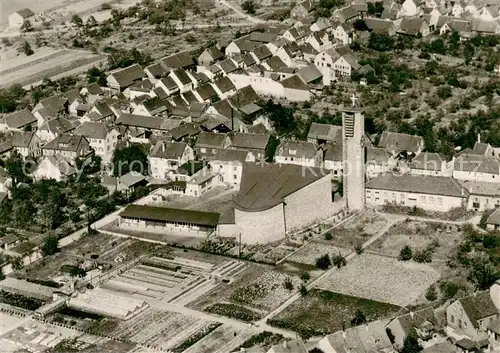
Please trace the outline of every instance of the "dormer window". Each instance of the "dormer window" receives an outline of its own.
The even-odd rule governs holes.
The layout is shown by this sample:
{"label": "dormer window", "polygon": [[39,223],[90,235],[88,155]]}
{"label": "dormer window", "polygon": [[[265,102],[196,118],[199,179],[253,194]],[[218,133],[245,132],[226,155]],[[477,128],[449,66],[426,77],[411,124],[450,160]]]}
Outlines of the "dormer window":
{"label": "dormer window", "polygon": [[289,150],[289,154],[292,155],[296,155],[297,151],[295,150]]}

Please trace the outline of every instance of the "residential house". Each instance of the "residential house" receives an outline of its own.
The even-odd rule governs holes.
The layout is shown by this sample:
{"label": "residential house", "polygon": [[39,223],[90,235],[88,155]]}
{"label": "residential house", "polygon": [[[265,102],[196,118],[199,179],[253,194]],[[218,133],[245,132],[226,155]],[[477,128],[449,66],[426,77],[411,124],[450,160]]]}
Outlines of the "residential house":
{"label": "residential house", "polygon": [[292,19],[299,20],[303,18],[305,18],[309,16],[315,11],[316,7],[316,1],[314,0],[306,0],[296,4],[291,10],[290,12],[290,16]]}
{"label": "residential house", "polygon": [[32,156],[33,157],[37,157],[41,155],[41,151],[42,141],[36,136],[34,132],[17,131],[13,131],[8,133],[4,136],[4,140],[0,142],[0,154],[5,154],[10,155],[11,152],[15,151],[19,154],[24,157]]}
{"label": "residential house", "polygon": [[219,133],[205,132],[201,132],[198,136],[196,142],[194,146],[195,155],[200,159],[205,159],[209,158],[215,154],[218,149],[222,148],[226,148],[226,134]]}
{"label": "residential house", "polygon": [[189,161],[194,159],[194,151],[188,144],[180,142],[172,142],[158,141],[152,148],[149,157],[149,162],[152,176],[157,179],[165,179],[169,178],[169,175],[179,168],[182,165]]}
{"label": "residential house", "polygon": [[294,339],[296,340],[285,341],[279,344],[274,345],[266,352],[269,353],[308,353],[308,351],[305,345],[301,339]]}
{"label": "residential house", "polygon": [[22,9],[17,11],[9,15],[8,18],[9,27],[14,30],[20,30],[24,23],[36,14],[34,12],[28,8],[24,8]]}
{"label": "residential house", "polygon": [[387,20],[391,20],[393,21],[401,18],[400,14],[401,6],[398,2],[394,1],[388,1],[388,2],[384,4],[384,10],[381,15],[381,18]]}
{"label": "residential house", "polygon": [[235,94],[236,92],[236,88],[232,81],[231,81],[229,77],[225,76],[214,81],[212,86],[216,93],[220,98],[222,100],[227,98]]}
{"label": "residential house", "polygon": [[463,335],[473,340],[477,340],[486,336],[486,332],[489,325],[498,318],[499,314],[497,309],[488,292],[478,292],[469,296],[458,299],[446,307],[446,312],[447,326],[459,335]]}
{"label": "residential house", "polygon": [[478,35],[493,35],[500,34],[500,25],[498,21],[485,21],[478,19],[473,19],[471,22],[471,30],[473,34]]}
{"label": "residential house", "polygon": [[[496,4],[492,6],[487,5],[477,10],[476,9],[476,13],[470,13],[475,17],[476,17],[481,20],[489,22],[498,21],[500,13],[499,12],[499,8],[498,4]],[[467,12],[467,8],[466,6],[466,10]]]}
{"label": "residential house", "polygon": [[351,77],[352,73],[360,69],[361,65],[358,62],[359,59],[353,53],[349,53],[344,55],[337,59],[333,65],[333,68],[335,72],[335,77]]}
{"label": "residential house", "polygon": [[442,14],[439,8],[437,7],[427,7],[423,9],[423,13],[422,17],[426,20],[429,25],[429,30],[431,31],[435,31],[440,18]]}
{"label": "residential house", "polygon": [[292,102],[309,101],[311,97],[311,94],[308,85],[297,75],[293,75],[281,81],[280,82],[283,87],[283,94],[284,98]]}
{"label": "residential house", "polygon": [[297,72],[297,74],[302,80],[305,83],[310,87],[314,86],[315,85],[323,86],[323,75],[314,64],[300,68]]}
{"label": "residential house", "polygon": [[415,312],[413,311],[395,318],[387,324],[386,329],[391,333],[394,338],[394,344],[400,349],[402,348],[405,340],[412,331],[416,333],[418,338],[423,341],[426,341],[431,339],[434,332],[440,331],[439,323],[433,308],[429,307]]}
{"label": "residential house", "polygon": [[489,216],[486,223],[487,225],[487,229],[491,231],[500,229],[500,208],[496,208],[494,212]]}
{"label": "residential house", "polygon": [[205,49],[200,55],[197,60],[198,64],[199,65],[203,66],[207,66],[223,58],[223,54],[217,47],[213,46]]}
{"label": "residential house", "polygon": [[330,85],[332,81],[334,81],[336,77],[335,62],[342,56],[351,53],[351,49],[347,46],[343,46],[345,47],[332,48],[322,51],[315,56],[314,61],[315,66],[320,70],[323,75],[324,85]]}
{"label": "residential house", "polygon": [[453,162],[447,161],[446,158],[436,153],[425,152],[420,154],[411,160],[409,167],[410,167],[410,174],[420,175],[441,176],[452,176],[453,170]]}
{"label": "residential house", "polygon": [[194,175],[199,171],[209,165],[207,161],[200,161],[192,160],[187,162],[182,165],[175,171],[170,174],[170,179],[176,182],[186,182]]}
{"label": "residential house", "polygon": [[119,130],[117,127],[113,127],[102,122],[84,122],[75,129],[74,134],[84,136],[89,142],[90,147],[94,150],[95,154],[101,157],[104,162],[109,162],[111,159],[121,135]]}
{"label": "residential house", "polygon": [[358,8],[352,5],[350,5],[339,9],[335,10],[332,15],[332,18],[342,23],[347,23],[352,22],[362,17],[363,13],[360,11],[358,11]]}
{"label": "residential house", "polygon": [[291,42],[278,48],[278,50],[273,54],[279,57],[288,67],[296,67],[296,59],[299,59],[302,54],[300,47],[296,42]]}
{"label": "residential house", "polygon": [[310,127],[308,132],[307,139],[308,142],[317,144],[318,145],[322,145],[329,142],[333,143],[337,142],[342,143],[342,127],[334,125],[317,123],[313,122]]}
{"label": "residential house", "polygon": [[257,47],[250,52],[256,63],[256,64],[260,64],[264,61],[272,56],[271,52],[266,45],[265,46],[264,44]]}
{"label": "residential house", "polygon": [[318,342],[318,347],[323,352],[335,353],[354,352],[359,353],[394,352],[390,339],[385,330],[383,322],[377,320],[366,324],[349,328],[326,336]]}
{"label": "residential house", "polygon": [[462,13],[464,13],[466,4],[464,1],[457,1],[453,3],[450,14],[455,17],[461,17]]}
{"label": "residential house", "polygon": [[174,79],[170,76],[163,78],[157,82],[157,86],[160,87],[166,92],[167,96],[170,96],[175,94],[179,92],[179,87]]}
{"label": "residential house", "polygon": [[141,187],[145,187],[149,182],[143,174],[133,171],[131,171],[125,174],[115,177],[103,177],[101,184],[107,188],[109,193],[112,193],[116,191],[126,193],[124,194],[129,195],[136,190]]}
{"label": "residential house", "polygon": [[223,184],[222,175],[221,175],[207,167],[205,167],[196,173],[186,181],[186,187],[185,194],[189,196],[197,197],[201,196],[214,187]]}
{"label": "residential house", "polygon": [[323,167],[331,173],[333,178],[340,177],[343,173],[344,164],[343,151],[343,147],[341,139],[338,143],[327,143],[323,146],[324,154]]}
{"label": "residential house", "polygon": [[161,59],[159,61],[163,68],[167,71],[178,69],[184,69],[184,70],[192,68],[196,65],[189,51],[183,51],[185,52],[180,52]]}
{"label": "residential house", "polygon": [[489,338],[489,349],[493,351],[493,352],[500,351],[500,320],[498,318],[489,324],[487,330]]}
{"label": "residential house", "polygon": [[86,102],[90,104],[92,104],[96,101],[101,98],[104,92],[98,83],[94,82],[88,85],[81,88],[79,92],[81,96],[83,96]]}
{"label": "residential house", "polygon": [[376,18],[365,18],[364,20],[367,26],[370,30],[372,32],[378,34],[386,34],[390,36],[394,36],[396,33],[396,27],[393,21],[389,20],[382,19]]}
{"label": "residential house", "polygon": [[[224,76],[226,76],[231,73],[238,71],[239,69],[235,62],[230,58],[229,57],[224,60],[217,63],[216,66],[217,66],[221,69],[223,77]],[[256,58],[253,54],[252,56],[254,59]]]}
{"label": "residential house", "polygon": [[[439,31],[440,35],[443,35],[447,33],[456,32],[463,35],[464,34],[471,32],[471,24],[469,21],[465,20],[457,19],[453,18],[452,20],[445,23],[441,26],[440,25]],[[437,25],[438,27],[440,23],[439,20]]]}
{"label": "residential house", "polygon": [[173,141],[181,142],[182,141],[187,141],[189,142],[195,139],[198,134],[202,131],[199,125],[190,123],[182,123],[177,127],[170,130],[170,135]]}
{"label": "residential house", "polygon": [[405,156],[410,155],[416,156],[416,155],[420,154],[424,147],[424,141],[423,137],[414,135],[410,135],[401,133],[397,133],[388,131],[384,131],[381,136],[378,145],[378,147],[384,148],[391,153],[396,157],[401,155]]}
{"label": "residential house", "polygon": [[68,111],[69,102],[66,98],[59,95],[54,95],[40,100],[37,104],[32,111],[33,113],[37,111],[38,110],[45,108],[49,108],[54,112],[58,114],[61,113],[67,113]]}
{"label": "residential house", "polygon": [[68,103],[68,110],[69,114],[73,116],[77,116],[82,111],[77,109],[80,105],[82,105],[86,103],[85,99],[81,96],[78,89],[74,89],[65,93],[64,96],[67,99]]}
{"label": "residential house", "polygon": [[416,207],[428,211],[447,212],[454,208],[465,207],[468,194],[466,189],[457,181],[449,177],[426,176],[420,175],[395,175],[391,173],[386,173],[366,183],[366,205],[371,206],[396,205],[404,207]]}
{"label": "residential house", "polygon": [[370,179],[376,178],[382,174],[389,172],[395,165],[395,161],[393,157],[387,150],[383,148],[373,147],[366,147],[365,170],[366,176]]}
{"label": "residential house", "polygon": [[36,132],[37,137],[39,137],[42,142],[48,142],[53,140],[61,134],[66,133],[71,133],[81,123],[77,120],[73,119],[68,119],[60,117],[49,121],[42,125]]}
{"label": "residential house", "polygon": [[96,102],[93,107],[90,111],[90,113],[96,113],[98,117],[95,121],[103,121],[111,123],[114,122],[116,116],[120,115],[122,114],[116,114],[113,110],[113,108],[108,102],[102,101],[98,102]]}
{"label": "residential house", "polygon": [[124,90],[123,95],[129,100],[133,100],[137,98],[137,97],[146,96],[152,96],[152,91],[154,87],[154,85],[152,81],[148,78],[141,80],[134,83],[128,87]]}
{"label": "residential house", "polygon": [[212,84],[208,83],[207,83],[194,90],[193,92],[195,96],[198,100],[200,102],[205,102],[210,103],[219,100],[219,97],[217,93]]}
{"label": "residential house", "polygon": [[153,116],[168,116],[169,113],[173,111],[173,107],[170,102],[166,99],[162,99],[157,97],[153,97],[143,101],[136,106],[132,113],[132,114],[136,115]]}
{"label": "residential house", "polygon": [[310,30],[313,32],[322,31],[326,30],[327,31],[331,30],[333,25],[329,18],[321,17],[320,17],[316,19],[316,20],[312,25],[311,23]]}
{"label": "residential house", "polygon": [[68,162],[68,160],[59,154],[52,155],[47,155],[43,156],[35,171],[33,173],[33,180],[38,181],[44,179],[53,179],[59,181],[66,180],[72,176],[76,175],[77,173],[76,169]]}
{"label": "residential house", "polygon": [[500,159],[495,157],[478,155],[469,153],[460,153],[453,158],[453,177],[460,180],[480,181],[489,182],[494,182],[498,183],[500,179]]}
{"label": "residential house", "polygon": [[171,71],[169,75],[177,85],[179,89],[180,92],[182,93],[190,91],[194,88],[194,77],[192,80],[189,74],[183,69],[176,69],[172,71]]}
{"label": "residential house", "polygon": [[461,181],[462,185],[469,191],[469,196],[467,208],[468,210],[472,210],[478,212],[484,212],[482,211],[493,209],[500,206],[500,188],[498,182],[492,182],[476,181],[464,180],[466,181]]}
{"label": "residential house", "polygon": [[304,141],[283,140],[278,146],[275,153],[275,162],[281,164],[291,164],[300,165],[306,167],[321,167],[323,163],[323,150],[319,148],[316,144]]}
{"label": "residential house", "polygon": [[[22,241],[17,235],[13,234],[9,234],[0,238],[0,249],[3,250],[7,250],[7,251],[11,250],[21,243]],[[2,201],[3,203],[4,198],[2,197],[1,203]],[[0,195],[2,196],[4,196],[5,195]]]}
{"label": "residential house", "polygon": [[216,151],[215,155],[210,158],[209,163],[211,170],[221,175],[223,182],[230,185],[239,185],[241,182],[243,167],[244,162],[250,162],[254,161],[249,151],[245,150],[223,148]]}
{"label": "residential house", "polygon": [[307,27],[303,27],[297,28],[294,27],[287,30],[283,35],[284,38],[291,42],[294,42],[300,45],[305,43],[307,37],[310,33],[310,31]]}
{"label": "residential house", "polygon": [[162,78],[168,74],[168,71],[162,66],[160,62],[156,62],[156,63],[150,65],[145,68],[144,70],[148,78],[154,82]]}
{"label": "residential house", "polygon": [[[396,33],[400,34],[414,36],[419,36],[426,37],[430,32],[429,23],[423,18],[412,18],[404,17],[401,21],[398,32]],[[414,1],[412,0],[406,0],[409,1]]]}
{"label": "residential house", "polygon": [[418,0],[405,0],[402,4],[399,12],[398,17],[412,17],[420,15],[422,11],[422,1]]}
{"label": "residential house", "polygon": [[49,142],[42,147],[42,152],[43,156],[48,156],[58,154],[67,159],[73,162],[76,158],[80,158],[88,156],[92,151],[89,141],[85,137],[81,135],[60,134],[53,140]]}
{"label": "residential house", "polygon": [[203,130],[210,132],[219,133],[227,133],[233,130],[231,120],[221,114],[205,113],[197,120],[197,122]]}
{"label": "residential house", "polygon": [[243,36],[234,40],[229,44],[227,46],[225,49],[225,55],[230,57],[235,54],[240,54],[249,52],[260,44],[259,42],[255,42],[251,40],[250,39],[251,34],[250,34]]}
{"label": "residential house", "polygon": [[268,151],[269,145],[270,147],[271,135],[267,133],[261,134],[257,134],[236,132],[232,132],[227,135],[225,144],[228,148],[242,150],[249,152],[249,157],[251,162],[258,161],[262,161],[266,159],[266,155]]}
{"label": "residential house", "polygon": [[107,86],[114,89],[118,90],[123,91],[128,87],[141,80],[147,76],[141,66],[137,64],[134,64],[128,67],[117,69],[110,72],[110,73],[107,77]]}
{"label": "residential house", "polygon": [[168,119],[152,116],[148,116],[129,114],[122,114],[116,121],[116,125],[125,127],[125,134],[129,131],[137,130],[140,136],[147,138],[154,134],[161,134],[170,130],[180,125],[181,121],[178,119]]}
{"label": "residential house", "polygon": [[352,43],[353,37],[353,29],[348,24],[344,22],[345,23],[337,23],[337,24],[333,29],[332,33],[335,39],[339,40],[343,45],[348,45]]}
{"label": "residential house", "polygon": [[8,115],[3,118],[3,123],[0,123],[0,131],[13,131],[32,130],[32,131],[36,130],[37,124],[37,118],[27,109],[23,109],[23,110],[12,113]]}

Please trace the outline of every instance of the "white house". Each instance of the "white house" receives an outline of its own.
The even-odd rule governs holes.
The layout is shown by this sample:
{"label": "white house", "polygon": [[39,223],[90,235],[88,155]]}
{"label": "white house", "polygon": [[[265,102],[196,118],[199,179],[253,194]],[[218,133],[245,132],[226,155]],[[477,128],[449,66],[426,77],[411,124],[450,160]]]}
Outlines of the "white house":
{"label": "white house", "polygon": [[283,92],[284,98],[292,102],[309,101],[311,97],[311,93],[308,86],[306,85],[298,75],[294,75],[280,82],[283,87]]}
{"label": "white house", "polygon": [[478,212],[482,212],[486,210],[493,209],[500,206],[500,187],[498,183],[487,182],[477,181],[461,181],[461,184],[468,190],[469,194],[467,209],[472,210]]}
{"label": "white house", "polygon": [[463,153],[453,158],[453,178],[461,180],[479,181],[488,182],[493,182],[500,183],[500,160],[495,157],[478,155],[474,154]]}
{"label": "white house", "polygon": [[243,163],[252,161],[251,154],[249,151],[232,149],[219,149],[209,162],[210,167],[212,171],[218,173],[222,178],[222,182],[231,185],[239,185],[241,182],[243,167]]}
{"label": "white house", "polygon": [[27,8],[24,8],[9,15],[8,19],[9,21],[9,27],[13,29],[20,29],[26,20],[27,20],[35,15],[33,11]]}
{"label": "white house", "polygon": [[419,15],[421,11],[421,9],[420,5],[421,1],[419,0],[405,0],[402,5],[399,13],[399,17],[411,17]]}
{"label": "white house", "polygon": [[202,196],[205,193],[210,190],[214,187],[223,184],[222,176],[216,172],[209,169],[210,168],[205,167],[194,174],[186,183],[186,187],[185,194],[189,196],[198,197]]}
{"label": "white house", "polygon": [[150,167],[152,176],[157,179],[165,179],[169,178],[169,174],[177,170],[180,166],[189,161],[194,159],[194,152],[192,148],[185,143],[179,142],[172,142],[158,141],[155,146],[153,146],[149,156]]}
{"label": "white house", "polygon": [[332,31],[334,38],[338,39],[342,44],[347,45],[351,44],[352,42],[352,30],[350,26],[345,23],[341,23],[343,24],[338,24]]}
{"label": "white house", "polygon": [[109,126],[102,122],[84,122],[76,128],[74,133],[85,137],[89,141],[90,147],[94,150],[95,154],[101,157],[104,162],[109,162],[111,159],[118,142],[119,138],[121,135],[118,128]]}
{"label": "white house", "polygon": [[344,55],[337,59],[333,65],[335,72],[336,77],[351,77],[352,73],[358,70],[362,66],[358,63],[358,59],[353,53],[349,53]]}
{"label": "white house", "polygon": [[387,173],[376,178],[366,183],[366,206],[372,206],[395,205],[405,207],[417,207],[429,211],[447,212],[454,208],[465,207],[467,200],[468,192],[459,182],[449,177],[445,177],[414,175],[395,175],[391,173]]}
{"label": "white house", "polygon": [[436,153],[424,152],[413,158],[409,166],[410,170],[409,169],[410,174],[418,175],[441,176],[452,176],[453,170],[453,162],[447,160],[442,156]]}
{"label": "white house", "polygon": [[323,152],[316,144],[304,141],[284,140],[286,141],[281,142],[277,148],[275,154],[275,162],[279,164],[293,164],[308,167],[321,167],[323,159]]}
{"label": "white house", "polygon": [[182,69],[177,69],[170,72],[169,77],[175,82],[178,87],[180,92],[183,93],[192,90],[194,87],[194,78],[192,79],[186,71]]}
{"label": "white house", "polygon": [[48,156],[44,156],[39,164],[33,174],[33,179],[38,181],[44,179],[53,179],[57,181],[65,180],[65,179],[76,174],[76,170],[65,158],[58,154]]}
{"label": "white house", "polygon": [[163,78],[157,82],[157,87],[161,87],[167,94],[169,96],[173,95],[179,92],[179,87],[172,77],[167,77]]}

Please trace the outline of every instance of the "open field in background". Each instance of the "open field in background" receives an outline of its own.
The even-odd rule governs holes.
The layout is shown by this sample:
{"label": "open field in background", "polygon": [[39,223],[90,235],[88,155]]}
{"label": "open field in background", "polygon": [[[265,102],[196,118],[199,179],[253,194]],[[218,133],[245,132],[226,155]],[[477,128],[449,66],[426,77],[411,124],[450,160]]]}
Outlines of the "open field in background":
{"label": "open field in background", "polygon": [[368,251],[391,257],[397,258],[402,248],[407,245],[414,250],[423,250],[436,240],[440,245],[433,251],[433,259],[442,260],[446,260],[453,252],[463,238],[463,233],[457,226],[438,223],[417,221],[404,221],[394,225],[380,238],[371,245],[367,250]]}
{"label": "open field in background", "polygon": [[345,248],[326,244],[322,241],[312,241],[304,246],[299,250],[291,256],[287,258],[286,262],[293,262],[315,266],[316,259],[326,254],[332,255],[334,256],[339,254],[345,257],[347,255],[353,250]]}
{"label": "open field in background", "polygon": [[37,83],[45,78],[51,78],[55,76],[62,77],[67,71],[74,75],[76,70],[81,67],[83,73],[90,64],[97,65],[101,61],[106,60],[107,55],[97,55],[87,51],[62,49],[53,49],[45,47],[42,53],[32,55],[27,57],[23,54],[19,54],[19,57],[6,58],[2,60],[2,71],[0,71],[0,88],[9,86],[15,83],[19,83],[23,86],[28,86]]}
{"label": "open field in background", "polygon": [[303,336],[321,336],[344,329],[351,326],[351,321],[355,316],[357,310],[359,310],[366,316],[367,322],[390,317],[395,314],[400,310],[399,306],[389,304],[347,295],[316,289],[312,289],[306,296],[301,297],[272,319],[267,322],[273,326],[292,330]]}
{"label": "open field in background", "polygon": [[330,272],[317,286],[319,288],[348,295],[369,299],[385,303],[402,306],[413,304],[429,286],[439,280],[441,274],[428,265],[411,262],[405,262],[382,256],[365,253],[350,260],[344,268]]}

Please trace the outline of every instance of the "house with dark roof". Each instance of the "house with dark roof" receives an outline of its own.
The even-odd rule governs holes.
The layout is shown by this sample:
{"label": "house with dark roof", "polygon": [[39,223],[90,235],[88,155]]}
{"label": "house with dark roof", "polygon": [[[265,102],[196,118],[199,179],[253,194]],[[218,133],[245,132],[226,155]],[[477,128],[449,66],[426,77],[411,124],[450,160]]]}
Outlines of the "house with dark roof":
{"label": "house with dark roof", "polygon": [[110,161],[120,139],[121,135],[119,130],[117,127],[109,125],[103,122],[84,122],[75,129],[74,134],[84,136],[88,141],[95,154],[101,157],[105,162]]}
{"label": "house with dark roof", "polygon": [[152,116],[148,116],[129,114],[122,114],[116,121],[116,125],[121,126],[125,128],[121,135],[128,135],[130,131],[138,130],[136,131],[140,134],[135,136],[136,137],[142,136],[148,138],[153,134],[160,134],[169,131],[173,128],[180,125],[180,120],[175,119],[175,124],[172,123],[174,119],[168,119]]}
{"label": "house with dark roof", "polygon": [[[407,17],[403,18],[397,31],[398,34],[404,35],[415,36],[419,36],[426,37],[430,32],[429,25],[427,21],[423,18],[410,18]],[[414,1],[412,0],[406,0],[409,1]]]}
{"label": "house with dark roof", "polygon": [[419,339],[426,341],[431,339],[434,332],[440,331],[441,329],[438,319],[433,308],[429,307],[418,311],[412,311],[403,315],[396,317],[385,326],[392,334],[394,338],[394,342],[397,347],[402,348],[406,338],[412,331],[416,333]]}
{"label": "house with dark roof", "polygon": [[375,178],[382,174],[387,172],[393,168],[397,164],[394,158],[386,149],[382,148],[367,146],[365,150],[365,168],[366,176],[371,179]]}
{"label": "house with dark roof", "polygon": [[329,124],[325,124],[313,122],[310,127],[308,132],[307,139],[308,142],[315,143],[319,146],[328,142],[337,142],[342,143],[342,128],[343,127]]}
{"label": "house with dark roof", "polygon": [[211,170],[219,174],[222,178],[222,182],[231,185],[240,185],[243,169],[243,164],[246,162],[253,162],[250,152],[246,150],[232,149],[222,148],[217,150],[215,154],[209,158],[209,163]]}
{"label": "house with dark roof", "polygon": [[[227,234],[219,234],[223,236],[241,237],[241,242],[249,244],[267,243],[283,239],[285,234],[327,217],[332,212],[331,179],[329,174],[322,173],[320,169],[311,167],[305,168],[299,165],[274,163],[270,164],[255,163],[244,163],[239,193],[233,198],[235,222],[235,227],[227,230]],[[309,212],[312,208],[316,212]]]}
{"label": "house with dark roof", "polygon": [[199,101],[200,102],[204,102],[211,103],[211,102],[219,100],[218,94],[211,83],[207,83],[202,85],[195,90],[193,92],[195,96]]}
{"label": "house with dark roof", "polygon": [[42,147],[42,154],[45,156],[49,156],[53,155],[58,154],[67,159],[73,161],[77,158],[82,158],[88,156],[92,151],[90,144],[86,137],[79,135],[74,134],[72,135],[65,133],[59,135],[54,139],[46,144]]}
{"label": "house with dark roof", "polygon": [[486,332],[489,325],[498,318],[499,312],[491,298],[489,292],[477,292],[466,297],[459,298],[446,307],[446,316],[447,326],[458,334],[463,335],[473,340],[477,340],[482,338],[486,338]]}
{"label": "house with dark roof", "polygon": [[36,135],[44,142],[48,142],[54,139],[61,134],[66,133],[72,133],[75,129],[81,123],[75,119],[69,119],[60,117],[50,120],[45,123],[36,131]]}
{"label": "house with dark roof", "polygon": [[293,164],[308,167],[321,167],[323,163],[323,150],[316,145],[316,144],[304,141],[284,140],[278,146],[275,153],[275,162],[281,164]]}
{"label": "house with dark roof", "polygon": [[56,153],[52,155],[44,155],[41,159],[36,169],[33,173],[33,179],[37,181],[45,179],[53,179],[57,181],[66,180],[76,174],[76,170],[72,164],[73,162],[70,163],[68,159],[63,157],[61,154]]}
{"label": "house with dark roof", "polygon": [[315,11],[316,7],[316,1],[314,0],[307,0],[300,2],[295,5],[290,12],[290,17],[296,20],[298,20],[307,17]]}
{"label": "house with dark roof", "polygon": [[378,145],[378,147],[384,148],[395,156],[402,154],[409,154],[416,155],[420,154],[424,147],[424,141],[423,137],[414,135],[410,135],[401,133],[397,133],[388,131],[384,131],[381,136]]}
{"label": "house with dark roof", "polygon": [[145,68],[144,70],[149,79],[153,80],[157,80],[160,79],[168,74],[168,71],[158,62],[155,63],[150,65]]}
{"label": "house with dark roof", "polygon": [[217,149],[226,148],[226,134],[218,133],[207,132],[203,131],[198,136],[196,142],[194,146],[195,155],[200,159],[205,159],[209,158],[216,153]]}
{"label": "house with dark roof", "polygon": [[128,87],[141,80],[147,76],[141,66],[137,64],[134,64],[126,68],[122,68],[111,71],[107,78],[107,83],[108,87],[118,90],[123,91]]}
{"label": "house with dark roof", "polygon": [[173,79],[173,80],[177,85],[181,93],[187,92],[193,89],[194,88],[194,84],[196,81],[195,79],[191,77],[189,73],[183,69],[179,68],[174,70],[170,72],[169,77]]}
{"label": "house with dark roof", "polygon": [[265,46],[264,44],[257,47],[250,52],[257,64],[259,64],[272,56],[271,52],[266,45]]}
{"label": "house with dark roof", "polygon": [[103,91],[102,89],[97,82],[94,82],[90,84],[81,88],[79,92],[81,96],[83,96],[87,102],[92,104],[103,95]]}
{"label": "house with dark roof", "polygon": [[150,95],[150,92],[153,90],[154,86],[153,82],[148,78],[143,79],[143,80],[135,82],[135,83],[128,87],[123,91],[123,95],[130,101],[132,101],[136,98],[145,95]]}
{"label": "house with dark roof", "polygon": [[42,141],[36,136],[34,132],[16,131],[11,131],[4,135],[0,141],[0,155],[10,156],[12,152],[16,152],[24,157],[32,156],[37,157],[41,154]]}
{"label": "house with dark roof", "polygon": [[355,72],[361,68],[361,66],[358,61],[360,60],[354,53],[349,53],[344,55],[339,58],[334,62],[333,67],[336,77],[349,77]]}
{"label": "house with dark roof", "polygon": [[190,123],[184,123],[182,124],[181,124],[177,127],[170,130],[170,134],[172,138],[173,141],[178,141],[176,142],[184,141],[188,141],[194,139],[202,131],[199,125]]}
{"label": "house with dark roof", "polygon": [[333,178],[341,177],[343,173],[344,164],[343,149],[343,145],[341,139],[337,142],[331,143],[329,142],[321,146],[323,151],[324,151],[323,164],[324,169],[330,171]]}
{"label": "house with dark roof", "polygon": [[9,25],[10,28],[15,30],[16,29],[20,30],[19,29],[23,26],[24,22],[35,15],[33,11],[28,8],[24,8],[24,9],[19,10],[9,15],[8,19]]}
{"label": "house with dark roof", "polygon": [[404,174],[398,175],[391,173],[386,173],[366,183],[366,205],[374,207],[386,205],[395,205],[403,207],[416,207],[429,211],[446,212],[454,208],[464,207],[466,205],[468,194],[467,190],[457,181],[450,177],[446,177],[415,175]]}
{"label": "house with dark roof", "polygon": [[194,151],[188,144],[181,142],[168,142],[160,140],[152,147],[148,157],[152,176],[157,179],[167,179],[171,173],[178,169],[182,165],[189,161],[194,159]]}
{"label": "house with dark roof", "polygon": [[214,47],[209,47],[204,50],[199,56],[197,59],[198,65],[205,66],[207,66],[223,58],[223,54],[217,47],[213,46]]}
{"label": "house with dark roof", "polygon": [[487,225],[487,229],[492,231],[495,230],[499,230],[500,228],[500,208],[496,208],[494,212],[489,216],[486,223]]}
{"label": "house with dark roof", "polygon": [[271,135],[267,133],[261,134],[257,134],[236,132],[232,132],[227,135],[226,140],[226,146],[229,148],[246,151],[250,153],[249,157],[251,162],[265,160],[271,138]]}
{"label": "house with dark roof", "polygon": [[153,97],[145,100],[141,102],[136,106],[132,112],[132,114],[138,115],[151,116],[162,116],[167,117],[174,109],[173,105],[166,99],[162,99],[158,97]]}
{"label": "house with dark roof", "polygon": [[452,176],[453,170],[453,162],[448,160],[443,156],[436,153],[423,152],[413,158],[409,164],[409,173],[416,175],[444,176]]}
{"label": "house with dark roof", "polygon": [[303,82],[309,85],[322,85],[322,81],[323,75],[314,64],[313,65],[309,65],[301,68],[297,71],[297,75],[301,78]]}
{"label": "house with dark roof", "polygon": [[284,98],[292,102],[309,101],[311,97],[311,93],[308,85],[296,74],[281,81],[280,82],[283,87],[283,94]]}
{"label": "house with dark roof", "polygon": [[309,28],[305,27],[296,28],[294,27],[289,29],[283,34],[284,38],[291,42],[295,42],[299,45],[304,44],[310,32]]}
{"label": "house with dark roof", "polygon": [[500,159],[495,157],[477,154],[461,153],[453,157],[453,177],[460,180],[491,182],[498,183],[500,179]]}
{"label": "house with dark roof", "polygon": [[160,87],[166,92],[167,96],[170,96],[175,94],[180,91],[179,90],[179,86],[178,85],[171,76],[169,76],[163,78],[157,82],[157,86]]}
{"label": "house with dark roof", "polygon": [[364,18],[364,20],[367,26],[370,30],[372,32],[378,34],[386,34],[390,36],[392,36],[396,34],[396,26],[395,26],[393,21],[383,19],[379,18]]}
{"label": "house with dark roof", "polygon": [[195,120],[200,126],[204,130],[209,132],[220,133],[227,133],[232,131],[232,123],[230,119],[222,115],[218,114],[209,113],[205,113],[198,119]]}
{"label": "house with dark roof", "polygon": [[23,110],[15,112],[5,116],[3,119],[4,123],[3,125],[5,126],[4,130],[9,131],[20,131],[28,129],[35,130],[37,126],[37,118],[27,109],[23,109]]}
{"label": "house with dark roof", "polygon": [[225,76],[238,70],[238,68],[235,62],[229,57],[224,60],[216,64],[221,70],[223,75]]}
{"label": "house with dark roof", "polygon": [[114,122],[116,115],[110,102],[104,101],[100,101],[95,103],[93,107],[90,111],[90,113],[96,113],[97,115],[95,121],[103,121],[111,123]]}
{"label": "house with dark roof", "polygon": [[164,69],[168,71],[178,69],[188,69],[194,67],[195,63],[192,57],[190,52],[186,51],[177,53],[167,57],[160,59],[159,63],[163,66]]}
{"label": "house with dark roof", "polygon": [[236,88],[234,84],[229,77],[225,76],[218,79],[214,81],[212,85],[214,89],[217,94],[221,99],[225,99],[235,94],[236,92]]}

